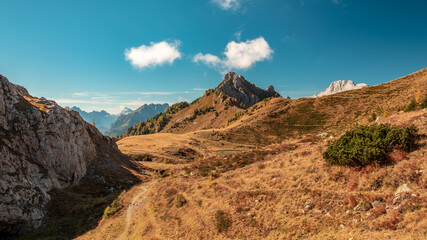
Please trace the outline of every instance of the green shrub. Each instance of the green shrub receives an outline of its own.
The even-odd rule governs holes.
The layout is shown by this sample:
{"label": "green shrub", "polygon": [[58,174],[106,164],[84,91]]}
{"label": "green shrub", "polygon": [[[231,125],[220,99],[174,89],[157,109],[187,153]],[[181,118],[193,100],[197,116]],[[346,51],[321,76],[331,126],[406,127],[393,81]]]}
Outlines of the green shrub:
{"label": "green shrub", "polygon": [[422,109],[427,108],[427,94],[426,94],[422,102],[421,103],[421,108],[424,108]]}
{"label": "green shrub", "polygon": [[369,117],[369,122],[371,122],[376,121],[377,117],[378,116],[374,113],[373,112],[370,118]]}
{"label": "green shrub", "polygon": [[178,209],[179,208],[183,206],[187,203],[187,201],[184,197],[183,195],[179,194],[178,194],[176,198],[175,205]]}
{"label": "green shrub", "polygon": [[146,161],[151,162],[152,160],[152,158],[150,154],[145,154],[137,155],[139,154],[137,154],[130,155],[131,158],[136,161]]}
{"label": "green shrub", "polygon": [[418,130],[415,126],[406,127],[402,128],[398,127],[391,127],[385,124],[377,124],[369,126],[360,126],[355,129],[348,131],[340,138],[328,146],[323,156],[329,163],[334,164],[352,166],[364,166],[375,162],[384,163],[387,161],[387,155],[395,149],[398,149],[407,152],[412,151],[415,146],[415,142]]}
{"label": "green shrub", "polygon": [[103,215],[103,219],[108,219],[123,208],[123,203],[121,198],[120,196],[114,200],[104,211]]}
{"label": "green shrub", "polygon": [[404,110],[406,112],[418,110],[423,109],[427,107],[427,93],[424,97],[424,99],[422,100],[418,98],[417,98],[418,100],[415,99],[415,98],[411,100],[411,101],[406,107]]}
{"label": "green shrub", "polygon": [[218,232],[223,232],[227,231],[230,226],[232,225],[232,221],[231,220],[224,211],[220,210],[219,209],[216,213],[215,217],[216,219],[216,225]]}
{"label": "green shrub", "polygon": [[417,106],[417,104],[415,100],[416,99],[412,99],[408,106],[407,106],[405,110],[406,112],[411,111],[412,111],[416,110]]}
{"label": "green shrub", "polygon": [[228,120],[228,124],[229,124],[237,120],[243,116],[243,114],[244,116],[246,112],[245,111],[241,111],[241,112],[236,113],[234,117]]}

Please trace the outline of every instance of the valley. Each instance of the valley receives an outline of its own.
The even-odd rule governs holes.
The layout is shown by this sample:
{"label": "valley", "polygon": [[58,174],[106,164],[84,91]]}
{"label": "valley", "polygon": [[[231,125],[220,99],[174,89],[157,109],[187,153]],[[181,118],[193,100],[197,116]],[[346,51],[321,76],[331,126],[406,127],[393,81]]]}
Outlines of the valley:
{"label": "valley", "polygon": [[427,30],[427,1],[275,0],[210,0],[114,1],[0,0],[0,150],[0,240],[327,240],[427,240]]}
{"label": "valley", "polygon": [[[245,85],[255,86],[239,76],[231,74],[215,89],[207,90],[205,94],[191,104],[173,105],[163,113],[134,126],[116,140],[117,148],[124,154],[116,158],[107,145],[96,144],[97,158],[89,164],[87,173],[78,183],[64,188],[52,189],[49,193],[51,199],[46,208],[47,216],[39,228],[16,238],[19,239],[137,239],[337,239],[382,239],[386,238],[409,239],[423,239],[427,234],[426,209],[426,175],[427,113],[425,108],[406,111],[412,99],[427,95],[427,70],[423,69],[408,76],[375,86],[342,92],[322,97],[293,99],[278,96],[259,98],[255,104],[245,107],[235,94],[230,96],[221,91],[221,84],[231,78],[234,89],[243,89]],[[398,160],[386,165],[372,164],[360,167],[337,166],[328,164],[322,155],[331,142],[338,139],[343,133],[359,125],[383,124],[398,126],[416,126],[419,130],[418,147],[412,152],[393,157]],[[251,99],[264,90],[256,88],[243,93]],[[89,136],[99,136],[88,123]],[[39,108],[37,99],[27,98]]]}

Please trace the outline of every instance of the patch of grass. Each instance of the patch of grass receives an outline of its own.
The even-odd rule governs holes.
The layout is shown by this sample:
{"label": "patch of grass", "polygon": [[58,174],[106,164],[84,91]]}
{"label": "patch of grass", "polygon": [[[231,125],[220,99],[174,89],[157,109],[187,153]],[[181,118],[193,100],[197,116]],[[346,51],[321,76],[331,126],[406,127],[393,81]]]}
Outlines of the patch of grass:
{"label": "patch of grass", "polygon": [[404,110],[406,112],[418,110],[422,109],[427,108],[427,93],[421,101],[420,97],[414,98],[409,103]]}
{"label": "patch of grass", "polygon": [[407,106],[405,110],[405,112],[414,111],[417,109],[417,104],[415,100],[416,99],[412,99],[411,101]]}
{"label": "patch of grass", "polygon": [[108,219],[112,217],[112,216],[123,208],[123,203],[122,196],[123,192],[119,197],[114,200],[104,211],[103,215],[103,219]]}
{"label": "patch of grass", "polygon": [[373,112],[371,116],[368,120],[369,122],[373,122],[376,121],[377,117],[378,116],[374,113]]}
{"label": "patch of grass", "polygon": [[233,154],[240,153],[243,151],[241,150],[218,150],[217,153],[221,155],[225,155],[224,156]]}
{"label": "patch of grass", "polygon": [[182,194],[178,194],[176,198],[175,205],[178,208],[183,207],[187,202],[187,201],[183,195]]}
{"label": "patch of grass", "polygon": [[352,130],[348,131],[340,138],[328,146],[327,150],[323,153],[323,157],[331,164],[354,166],[364,166],[375,163],[384,163],[388,161],[387,157],[394,149],[398,149],[407,152],[414,150],[418,130],[415,126],[405,127],[406,128],[394,127],[390,127],[389,125],[379,124],[380,125],[360,126]]}
{"label": "patch of grass", "polygon": [[237,120],[243,116],[243,114],[244,116],[246,112],[245,111],[241,111],[241,112],[236,113],[234,117],[228,120],[228,124],[229,124]]}
{"label": "patch of grass", "polygon": [[232,222],[230,218],[224,211],[220,210],[218,210],[215,215],[216,223],[216,225],[218,232],[226,232],[232,224]]}
{"label": "patch of grass", "polygon": [[151,162],[152,160],[152,156],[149,154],[133,154],[135,155],[130,155],[131,158],[136,161],[146,161]]}
{"label": "patch of grass", "polygon": [[259,150],[254,150],[250,151],[236,154],[228,155],[224,157],[211,157],[195,163],[191,168],[197,169],[200,174],[205,177],[207,176],[211,176],[215,178],[219,177],[220,173],[222,173],[246,166],[255,162],[263,160],[269,154],[273,153],[273,151]]}

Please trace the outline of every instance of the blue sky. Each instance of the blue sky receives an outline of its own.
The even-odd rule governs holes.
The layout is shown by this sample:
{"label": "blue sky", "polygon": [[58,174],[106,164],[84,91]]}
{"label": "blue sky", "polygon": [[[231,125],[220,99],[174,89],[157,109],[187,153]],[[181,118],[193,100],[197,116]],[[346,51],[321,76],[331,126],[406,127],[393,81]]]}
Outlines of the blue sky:
{"label": "blue sky", "polygon": [[134,108],[148,102],[171,103],[183,100],[190,101],[202,95],[205,89],[217,87],[226,71],[234,70],[263,89],[272,84],[280,94],[294,98],[312,95],[325,89],[334,80],[347,80],[374,85],[385,82],[427,67],[427,1],[417,0],[197,0],[94,1],[0,0],[0,73],[8,78],[11,82],[25,86],[32,95],[56,100],[61,105],[78,106],[85,110],[104,109],[110,112],[117,112],[124,106]]}

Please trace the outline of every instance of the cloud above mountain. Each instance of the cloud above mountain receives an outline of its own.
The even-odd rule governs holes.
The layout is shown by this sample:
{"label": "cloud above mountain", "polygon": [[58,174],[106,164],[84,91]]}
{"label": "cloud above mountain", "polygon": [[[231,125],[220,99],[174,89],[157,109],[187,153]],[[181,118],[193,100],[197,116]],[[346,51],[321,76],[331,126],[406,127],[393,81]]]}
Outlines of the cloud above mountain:
{"label": "cloud above mountain", "polygon": [[164,41],[156,43],[152,42],[151,41],[150,45],[142,45],[138,47],[134,47],[125,50],[125,56],[126,60],[130,62],[132,66],[139,69],[152,68],[166,64],[166,63],[171,64],[177,59],[181,58],[181,54],[179,50],[180,41],[169,42]]}
{"label": "cloud above mountain", "polygon": [[239,8],[241,4],[241,0],[212,0],[212,2],[216,4],[221,8],[224,10],[235,10]]}
{"label": "cloud above mountain", "polygon": [[207,66],[216,68],[222,72],[234,69],[242,70],[247,69],[251,67],[257,62],[266,60],[271,59],[274,52],[271,48],[268,43],[263,37],[260,37],[255,39],[237,43],[238,42],[233,41],[229,42],[226,47],[224,53],[224,57],[222,60],[220,57],[210,54],[204,54],[200,53],[196,54],[193,58],[193,62],[206,64]]}

